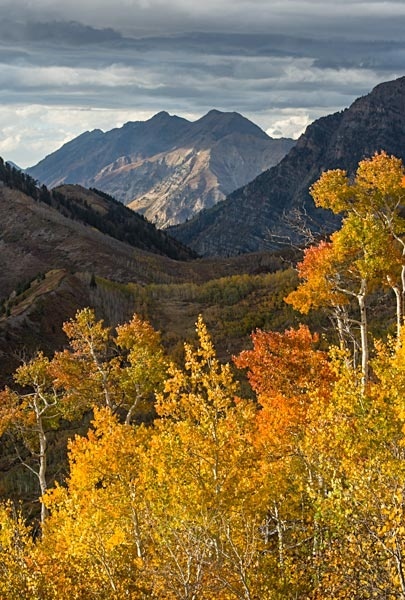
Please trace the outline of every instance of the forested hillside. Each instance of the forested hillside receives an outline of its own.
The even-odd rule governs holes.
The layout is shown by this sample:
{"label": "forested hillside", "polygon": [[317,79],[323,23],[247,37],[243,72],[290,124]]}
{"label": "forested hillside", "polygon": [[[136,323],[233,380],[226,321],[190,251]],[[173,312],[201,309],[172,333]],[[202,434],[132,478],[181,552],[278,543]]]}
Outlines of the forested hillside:
{"label": "forested hillside", "polygon": [[[184,355],[175,361],[167,356],[159,335],[148,322],[137,315],[114,329],[105,326],[88,307],[63,325],[70,346],[48,358],[41,353],[15,371],[15,385],[1,392],[0,425],[4,441],[37,483],[38,519],[27,519],[30,507],[18,507],[3,489],[0,540],[0,596],[9,599],[131,599],[181,600],[388,599],[404,598],[404,529],[405,361],[404,297],[405,171],[401,161],[382,153],[360,163],[353,179],[342,170],[326,171],[310,190],[316,204],[341,215],[342,227],[328,239],[307,250],[298,266],[299,284],[285,299],[302,312],[326,311],[335,325],[335,343],[302,325],[281,332],[258,330],[251,336],[251,348],[236,355],[231,364],[220,362],[203,318],[196,322],[197,342],[184,344]],[[376,295],[387,294],[392,298],[392,335],[371,335],[369,328],[371,302]],[[50,478],[48,466],[62,450],[57,432],[81,420],[82,434],[67,441],[68,470]],[[251,389],[243,382],[246,373]]]}
{"label": "forested hillside", "polygon": [[53,208],[65,217],[92,227],[99,231],[134,247],[182,260],[196,257],[196,254],[163,232],[159,230],[142,216],[129,209],[109,195],[96,189],[87,190],[77,185],[64,186],[50,191],[45,185],[38,187],[37,182],[29,175],[6,163],[0,157],[0,180],[7,188],[20,191],[35,201]]}

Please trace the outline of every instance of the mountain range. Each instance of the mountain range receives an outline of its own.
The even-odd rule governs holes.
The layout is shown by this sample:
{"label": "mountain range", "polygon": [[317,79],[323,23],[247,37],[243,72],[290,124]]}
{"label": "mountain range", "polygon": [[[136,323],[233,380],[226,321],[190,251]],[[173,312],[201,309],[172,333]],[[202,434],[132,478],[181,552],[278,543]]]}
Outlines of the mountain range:
{"label": "mountain range", "polygon": [[51,188],[66,183],[74,183],[103,190],[138,212],[143,214],[160,228],[186,221],[202,209],[213,206],[234,190],[254,179],[259,173],[278,163],[295,143],[289,139],[272,139],[256,125],[236,112],[228,113],[212,110],[194,123],[162,111],[146,122],[131,122],[105,133],[98,129],[83,133],[26,171],[34,178]]}
{"label": "mountain range", "polygon": [[227,199],[208,210],[203,211],[187,223],[168,229],[172,235],[202,255],[220,255],[225,256],[279,247],[279,242],[303,242],[296,224],[320,232],[332,229],[337,224],[326,211],[316,209],[308,191],[310,186],[327,169],[341,168],[353,173],[359,161],[383,150],[405,160],[405,76],[396,80],[380,84],[368,94],[358,99],[346,110],[321,118],[309,125],[296,144],[278,164],[260,175],[253,181],[230,194]]}

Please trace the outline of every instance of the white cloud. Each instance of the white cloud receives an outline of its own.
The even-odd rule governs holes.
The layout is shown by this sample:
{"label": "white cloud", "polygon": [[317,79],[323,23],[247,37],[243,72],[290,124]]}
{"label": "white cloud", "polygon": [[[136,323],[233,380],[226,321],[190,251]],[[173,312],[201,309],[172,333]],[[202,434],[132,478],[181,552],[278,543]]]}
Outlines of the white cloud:
{"label": "white cloud", "polygon": [[85,131],[97,128],[107,130],[121,126],[128,121],[145,120],[153,116],[153,112],[103,109],[86,109],[67,106],[43,106],[37,105],[16,107],[11,105],[2,107],[0,114],[0,155],[7,160],[11,160],[24,168],[31,166],[48,154],[56,150],[62,145]]}
{"label": "white cloud", "polygon": [[137,85],[141,87],[159,87],[159,81],[153,73],[138,73],[136,69],[121,65],[112,65],[103,69],[77,68],[63,66],[39,67],[34,69],[28,66],[0,65],[0,87],[43,88],[49,90],[63,88],[68,93],[70,88],[82,87],[80,89],[93,88],[127,86]]}
{"label": "white cloud", "polygon": [[271,126],[265,131],[268,135],[274,138],[287,137],[296,139],[304,132],[306,128],[313,120],[310,116],[308,112],[303,111],[299,111],[299,113],[286,110],[281,112],[280,117],[273,122]]}

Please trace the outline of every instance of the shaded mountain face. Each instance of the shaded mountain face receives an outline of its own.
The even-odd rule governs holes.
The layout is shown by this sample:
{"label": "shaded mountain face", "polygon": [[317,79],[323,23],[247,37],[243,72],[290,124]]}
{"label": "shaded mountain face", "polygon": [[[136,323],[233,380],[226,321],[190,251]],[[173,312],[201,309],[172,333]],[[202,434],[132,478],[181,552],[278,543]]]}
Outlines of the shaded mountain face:
{"label": "shaded mountain face", "polygon": [[294,140],[284,139],[274,140],[253,123],[237,113],[225,113],[213,110],[194,123],[162,111],[146,122],[130,122],[122,127],[103,133],[100,129],[85,133],[71,141],[27,171],[31,176],[50,187],[54,187],[66,183],[77,183],[87,187],[95,187],[110,194],[136,211],[142,213],[160,228],[186,221],[203,208],[211,207],[230,193],[253,179],[264,170],[278,163],[294,144]]}
{"label": "shaded mountain face", "polygon": [[308,192],[310,185],[317,180],[323,171],[340,167],[353,174],[359,161],[382,150],[405,159],[405,76],[394,81],[380,84],[367,95],[358,99],[346,110],[320,119],[311,124],[290,151],[279,164],[263,173],[250,183],[229,195],[227,199],[209,210],[203,212],[187,223],[169,229],[170,233],[202,255],[230,255],[279,247],[278,241],[290,239],[300,242],[300,236],[292,222],[298,213],[304,216],[304,221],[318,231],[332,229],[335,223],[330,213],[316,208]]}

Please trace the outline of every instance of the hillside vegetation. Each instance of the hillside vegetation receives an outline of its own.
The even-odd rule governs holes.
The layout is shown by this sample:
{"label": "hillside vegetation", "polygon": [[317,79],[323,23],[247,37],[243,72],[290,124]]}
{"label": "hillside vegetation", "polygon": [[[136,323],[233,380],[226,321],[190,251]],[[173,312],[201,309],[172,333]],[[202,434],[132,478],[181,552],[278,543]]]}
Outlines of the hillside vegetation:
{"label": "hillside vegetation", "polygon": [[109,195],[95,189],[87,190],[79,186],[66,186],[51,191],[44,185],[38,187],[36,181],[29,175],[20,171],[6,163],[0,158],[0,179],[8,188],[19,191],[35,201],[52,207],[65,217],[72,220],[80,222],[114,238],[137,248],[164,255],[174,259],[184,260],[196,257],[196,254],[175,240],[159,230],[142,216],[129,209]]}
{"label": "hillside vegetation", "polygon": [[[277,319],[283,327],[289,320],[290,309],[282,306],[281,296],[292,289],[293,274],[270,277],[272,273],[289,266],[292,257],[287,253],[278,255],[265,253],[228,259],[195,260],[191,253],[159,232],[145,220],[104,194],[76,186],[64,186],[52,192],[43,187],[39,189],[31,177],[1,162],[3,185],[0,189],[0,217],[2,224],[2,242],[0,278],[0,376],[6,382],[23,357],[32,356],[41,347],[48,356],[68,343],[61,330],[63,322],[85,306],[94,306],[98,316],[113,326],[126,321],[137,311],[164,332],[165,345],[172,350],[192,333],[196,317],[201,311],[218,334],[216,338],[222,357],[229,358],[231,352],[241,348],[242,334],[248,334],[254,327],[268,324],[277,328]],[[170,258],[172,254],[187,257],[187,261]],[[164,249],[170,256],[161,255]],[[282,289],[276,291],[278,281]]]}
{"label": "hillside vegetation", "polygon": [[[310,190],[316,203],[342,215],[342,227],[327,239],[307,249],[298,266],[298,284],[284,299],[303,313],[324,311],[335,324],[335,342],[301,325],[281,331],[256,330],[251,337],[251,347],[233,356],[233,364],[220,362],[202,315],[195,322],[197,338],[184,344],[184,353],[173,360],[168,354],[159,333],[139,314],[114,329],[105,325],[89,307],[79,311],[62,326],[69,345],[48,357],[41,352],[15,370],[14,384],[0,392],[0,430],[3,435],[2,467],[11,453],[36,483],[37,512],[29,502],[18,508],[5,484],[0,509],[0,594],[6,599],[60,600],[71,599],[200,600],[365,599],[403,599],[405,536],[404,520],[405,370],[404,300],[405,296],[404,236],[405,170],[400,159],[381,153],[360,163],[353,179],[343,170],[326,171]],[[93,291],[111,287],[144,303],[145,310],[153,299],[202,303],[226,309],[261,295],[263,289],[290,287],[290,271],[278,273],[224,278],[203,284],[148,285],[142,297],[142,288],[99,280],[91,282]],[[389,318],[394,325],[392,335],[381,337],[370,335],[370,305],[376,296],[387,293],[394,300]],[[68,452],[68,470],[64,471],[63,450]],[[67,440],[80,423],[80,434]]]}

